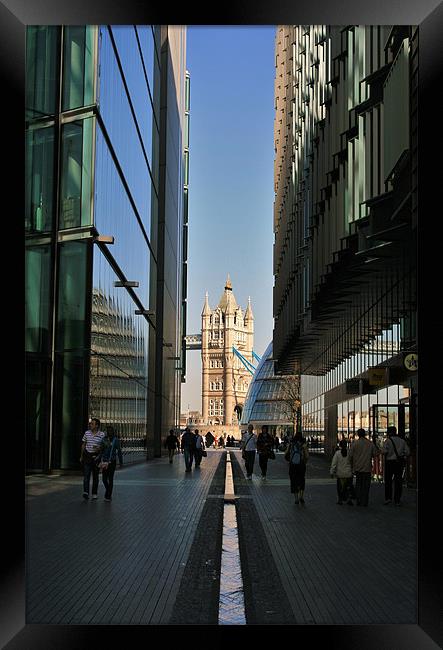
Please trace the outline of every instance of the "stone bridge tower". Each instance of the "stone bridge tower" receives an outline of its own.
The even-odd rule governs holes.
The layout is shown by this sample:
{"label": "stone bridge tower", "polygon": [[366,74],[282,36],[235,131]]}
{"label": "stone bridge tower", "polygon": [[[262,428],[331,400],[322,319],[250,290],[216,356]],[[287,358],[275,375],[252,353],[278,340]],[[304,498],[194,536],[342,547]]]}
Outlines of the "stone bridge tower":
{"label": "stone bridge tower", "polygon": [[244,314],[241,307],[237,305],[229,275],[228,275],[224,291],[217,307],[211,311],[207,293],[202,313],[202,416],[205,423],[218,434],[224,432],[231,434],[239,434],[239,421],[252,375],[233,351],[233,347],[252,364],[253,354],[254,319],[250,301]]}

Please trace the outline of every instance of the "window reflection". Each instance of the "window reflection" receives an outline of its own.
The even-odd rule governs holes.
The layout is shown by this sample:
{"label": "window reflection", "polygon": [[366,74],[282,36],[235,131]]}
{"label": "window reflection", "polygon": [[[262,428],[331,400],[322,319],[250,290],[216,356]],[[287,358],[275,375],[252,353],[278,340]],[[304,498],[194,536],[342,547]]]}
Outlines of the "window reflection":
{"label": "window reflection", "polygon": [[94,253],[94,284],[92,301],[91,356],[90,383],[90,409],[107,425],[112,424],[121,439],[124,455],[131,454],[133,458],[146,453],[147,401],[148,377],[147,373],[148,327],[145,319],[134,315],[136,307],[126,290],[119,288],[114,288],[113,283],[117,278],[98,248]]}
{"label": "window reflection", "polygon": [[60,206],[60,228],[63,229],[80,227],[91,223],[91,198],[92,162],[93,118],[71,122],[64,125],[62,131],[62,168]]}
{"label": "window reflection", "polygon": [[25,230],[30,233],[51,231],[53,218],[53,203],[54,153],[54,127],[40,129],[28,130],[26,134],[26,180],[25,203]]}

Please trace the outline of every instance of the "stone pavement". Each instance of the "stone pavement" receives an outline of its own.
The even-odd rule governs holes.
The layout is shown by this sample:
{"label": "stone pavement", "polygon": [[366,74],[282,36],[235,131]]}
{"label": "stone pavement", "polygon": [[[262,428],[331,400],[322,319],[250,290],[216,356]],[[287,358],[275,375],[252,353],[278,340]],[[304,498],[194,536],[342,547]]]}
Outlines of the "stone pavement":
{"label": "stone pavement", "polygon": [[[336,481],[329,478],[329,462],[322,456],[310,455],[306,477],[305,505],[295,505],[289,486],[288,465],[282,453],[278,453],[275,460],[268,462],[268,473],[266,482],[261,481],[258,461],[254,467],[255,474],[252,481],[245,480],[240,452],[234,452],[237,460],[236,484],[239,494],[238,507],[241,520],[242,498],[252,498],[286,596],[290,604],[293,623],[308,624],[417,624],[416,497],[414,489],[404,489],[402,507],[384,506],[384,485],[375,483],[371,485],[368,508],[337,504]],[[260,592],[266,592],[266,577],[253,599],[258,599]],[[253,533],[244,525],[244,536],[252,537]],[[251,540],[244,540],[245,549]]]}
{"label": "stone pavement", "polygon": [[[99,500],[83,502],[81,476],[28,477],[27,482],[27,554],[26,624],[89,625],[149,625],[216,624],[225,461],[227,452],[210,450],[200,469],[185,475],[183,455],[176,456],[171,466],[165,457],[116,471],[113,502],[103,502],[104,490],[100,483]],[[383,506],[383,485],[372,484],[368,509],[336,505],[335,480],[329,479],[327,462],[322,456],[310,456],[304,506],[295,506],[289,489],[288,468],[281,452],[269,465],[267,482],[254,475],[253,481],[245,481],[240,451],[231,451],[234,479],[247,623],[252,624],[309,624],[324,625],[417,624],[416,529],[415,491],[405,488],[402,508]]]}

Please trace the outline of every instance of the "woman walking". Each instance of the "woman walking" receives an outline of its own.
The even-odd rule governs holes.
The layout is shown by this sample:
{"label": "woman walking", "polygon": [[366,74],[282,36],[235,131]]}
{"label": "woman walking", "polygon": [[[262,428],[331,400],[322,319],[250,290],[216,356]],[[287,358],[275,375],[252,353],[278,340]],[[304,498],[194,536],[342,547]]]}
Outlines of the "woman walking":
{"label": "woman walking", "polygon": [[284,457],[289,463],[289,475],[291,487],[291,491],[295,496],[295,504],[304,504],[305,477],[307,460],[309,455],[306,442],[300,433],[296,433],[290,443]]}
{"label": "woman walking", "polygon": [[114,475],[116,468],[116,461],[118,456],[120,469],[123,465],[123,460],[120,442],[119,438],[116,435],[113,426],[107,426],[107,435],[104,439],[104,448],[101,459],[102,479],[105,489],[104,501],[111,501],[112,498]]}
{"label": "woman walking", "polygon": [[340,449],[335,452],[331,465],[330,470],[331,477],[337,477],[337,489],[338,499],[337,504],[341,506],[345,500],[348,505],[353,505],[351,488],[352,484],[352,469],[348,454],[347,445],[347,441],[344,439],[339,442]]}

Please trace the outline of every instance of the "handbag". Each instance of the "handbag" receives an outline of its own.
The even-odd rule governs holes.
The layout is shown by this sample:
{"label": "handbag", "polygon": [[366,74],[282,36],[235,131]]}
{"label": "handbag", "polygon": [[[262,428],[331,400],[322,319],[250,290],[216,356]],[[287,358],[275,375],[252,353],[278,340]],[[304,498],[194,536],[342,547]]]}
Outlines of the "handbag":
{"label": "handbag", "polygon": [[268,451],[268,458],[271,459],[275,459],[275,454],[273,450],[272,449]]}
{"label": "handbag", "polygon": [[203,449],[202,452],[202,457],[207,457],[207,453],[205,449]]}

